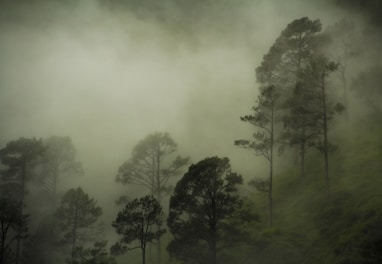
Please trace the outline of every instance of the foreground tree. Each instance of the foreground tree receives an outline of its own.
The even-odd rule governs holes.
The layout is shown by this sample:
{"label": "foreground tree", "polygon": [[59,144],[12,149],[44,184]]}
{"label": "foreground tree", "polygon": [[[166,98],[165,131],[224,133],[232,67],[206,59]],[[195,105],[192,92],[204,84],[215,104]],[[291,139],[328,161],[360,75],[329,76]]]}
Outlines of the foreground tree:
{"label": "foreground tree", "polygon": [[64,236],[63,242],[70,244],[71,248],[71,254],[70,263],[75,263],[76,255],[76,249],[79,242],[85,243],[92,239],[92,236],[87,233],[87,231],[91,230],[95,223],[97,222],[98,218],[102,213],[102,209],[97,204],[95,200],[91,198],[79,187],[75,189],[71,189],[65,193],[61,201],[61,205],[57,210],[55,216],[57,223]]}
{"label": "foreground tree", "polygon": [[[253,109],[253,114],[241,117],[241,121],[247,122],[254,126],[259,130],[253,134],[253,140],[236,140],[235,145],[254,151],[256,155],[265,157],[269,163],[269,176],[268,180],[264,181],[254,181],[255,186],[257,182],[262,191],[268,192],[269,210],[269,223],[272,227],[273,217],[273,172],[274,156],[275,134],[275,127],[276,105],[279,98],[279,94],[274,86],[269,86],[264,88],[263,88]],[[264,188],[265,184],[268,187]]]}
{"label": "foreground tree", "polygon": [[[162,198],[171,191],[171,187],[167,184],[170,178],[180,175],[182,170],[188,163],[190,159],[177,156],[175,159],[171,160],[171,155],[177,150],[177,145],[168,133],[155,133],[149,135],[137,144],[132,151],[132,156],[130,159],[123,163],[119,170],[116,180],[124,184],[134,184],[143,186],[149,190],[150,194],[156,198],[161,205],[162,203]],[[159,238],[157,246],[158,263],[161,263],[161,243]],[[157,226],[158,232],[161,228],[161,226]]]}
{"label": "foreground tree", "polygon": [[[235,173],[231,172],[231,167],[227,158],[210,157],[190,166],[188,171],[177,184],[174,192],[170,200],[170,210],[167,222],[171,232],[174,236],[174,240],[169,244],[168,249],[171,255],[176,257],[181,260],[188,261],[192,259],[204,258],[202,261],[214,264],[218,263],[218,252],[223,244],[222,234],[226,229],[230,228],[227,220],[232,217],[236,209],[241,208],[242,202],[237,193],[237,185],[242,184],[242,177]],[[208,255],[203,258],[203,252]]]}
{"label": "foreground tree", "polygon": [[[2,164],[6,166],[6,170],[2,172],[2,180],[7,187],[11,185],[16,186],[16,190],[12,188],[13,192],[9,193],[9,188],[3,188],[7,195],[20,202],[21,206],[18,207],[20,211],[20,215],[23,215],[24,202],[26,193],[26,184],[32,173],[32,165],[35,160],[44,153],[45,150],[42,143],[42,140],[22,138],[18,139],[19,140],[9,142],[6,147],[0,150],[0,156]],[[21,232],[17,237],[16,258],[15,262],[16,264],[20,263],[20,259],[22,247],[22,237]]]}
{"label": "foreground tree", "polygon": [[27,224],[28,216],[22,213],[21,206],[20,202],[11,199],[7,197],[0,197],[0,244],[0,264],[12,263],[9,259],[10,252],[12,243],[16,240],[25,236],[27,229]]}
{"label": "foreground tree", "polygon": [[[151,231],[154,226],[161,226],[161,217],[163,213],[162,208],[158,201],[152,195],[148,196],[145,196],[139,199],[135,199],[127,203],[124,209],[118,213],[116,220],[112,224],[118,234],[122,236],[121,240],[111,248],[117,254],[122,254],[129,250],[137,249],[141,249],[142,257],[142,264],[145,264],[146,260],[146,250],[147,244],[159,239],[165,232],[165,229],[160,229],[155,231]],[[135,241],[139,241],[137,245],[130,247],[125,244],[130,244]]]}

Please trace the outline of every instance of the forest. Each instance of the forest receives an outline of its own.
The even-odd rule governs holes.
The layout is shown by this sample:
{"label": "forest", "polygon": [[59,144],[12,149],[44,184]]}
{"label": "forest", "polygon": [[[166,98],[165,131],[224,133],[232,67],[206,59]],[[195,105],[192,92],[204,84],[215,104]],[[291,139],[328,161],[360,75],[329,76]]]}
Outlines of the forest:
{"label": "forest", "polygon": [[382,264],[382,36],[382,2],[377,0],[275,1],[185,0],[137,1],[133,0],[43,1],[0,1],[0,110],[0,264],[118,264],[126,263],[159,264],[263,264],[325,263],[332,264]]}

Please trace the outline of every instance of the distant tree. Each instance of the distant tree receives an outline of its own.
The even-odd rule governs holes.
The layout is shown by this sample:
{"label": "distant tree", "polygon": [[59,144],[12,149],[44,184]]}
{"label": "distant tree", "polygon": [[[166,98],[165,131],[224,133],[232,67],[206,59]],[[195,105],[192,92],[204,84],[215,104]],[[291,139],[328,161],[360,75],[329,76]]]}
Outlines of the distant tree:
{"label": "distant tree", "polygon": [[278,89],[292,89],[298,80],[301,70],[312,55],[317,46],[317,35],[321,30],[322,26],[320,20],[311,20],[306,17],[294,20],[284,29],[271,47],[268,53],[264,55],[263,59],[260,66],[256,68],[257,81],[263,85],[277,85]]}
{"label": "distant tree", "polygon": [[274,86],[269,86],[264,88],[263,88],[253,109],[253,114],[241,117],[241,121],[247,122],[256,127],[259,130],[253,134],[253,140],[236,140],[234,145],[254,151],[256,155],[265,157],[269,163],[269,177],[267,181],[261,183],[262,187],[264,187],[264,183],[268,183],[268,187],[262,190],[268,192],[269,210],[269,224],[272,225],[273,219],[273,177],[275,136],[276,105],[279,98],[279,93]]}
{"label": "distant tree", "polygon": [[132,184],[141,185],[147,188],[154,197],[161,203],[163,194],[167,194],[169,190],[167,184],[169,178],[180,174],[182,169],[189,161],[189,159],[178,156],[171,162],[168,161],[169,156],[176,151],[177,145],[168,133],[155,133],[149,135],[135,146],[132,152],[132,157],[120,166],[116,181],[125,184]]}
{"label": "distant tree", "polygon": [[[237,192],[237,186],[242,183],[242,177],[231,171],[231,167],[227,158],[210,157],[190,166],[188,171],[177,184],[170,200],[170,210],[167,222],[174,239],[170,243],[168,247],[170,254],[181,260],[186,262],[192,259],[200,260],[201,262],[214,264],[218,263],[218,253],[223,245],[222,233],[229,228],[228,219],[233,216],[235,210],[241,208],[242,202]],[[201,259],[206,254],[206,258]]]}
{"label": "distant tree", "polygon": [[329,153],[334,150],[334,146],[330,144],[328,139],[329,123],[333,118],[336,113],[340,113],[344,110],[344,106],[339,103],[334,104],[328,99],[327,80],[331,73],[337,70],[338,64],[330,60],[326,57],[322,55],[313,58],[310,63],[306,68],[303,73],[306,85],[316,90],[316,112],[320,117],[316,120],[320,125],[320,132],[323,138],[317,142],[317,146],[324,155],[325,169],[326,192],[329,196],[330,192],[329,163]]}
{"label": "distant tree", "polygon": [[[320,97],[314,89],[310,89],[308,85],[301,80],[296,86],[291,97],[287,100],[285,105],[289,110],[289,115],[284,115],[283,120],[284,126],[281,138],[281,142],[286,143],[290,146],[294,147],[299,150],[298,152],[300,159],[300,176],[304,178],[305,172],[305,158],[307,150],[315,145],[320,134],[321,128],[319,121],[321,119],[321,115],[316,107],[318,98]],[[280,147],[283,149],[284,145]]]}
{"label": "distant tree", "polygon": [[[118,234],[122,236],[121,240],[112,247],[112,251],[116,254],[123,254],[128,250],[141,249],[142,255],[142,264],[145,264],[146,258],[146,248],[147,244],[159,239],[165,232],[165,229],[160,229],[152,232],[152,226],[161,226],[161,218],[163,213],[162,208],[158,201],[150,194],[139,199],[135,199],[127,203],[124,209],[118,213],[116,220],[112,224]],[[130,247],[128,245],[135,241],[139,241],[137,245]]]}
{"label": "distant tree", "polygon": [[80,175],[83,173],[81,163],[76,160],[76,152],[75,148],[72,143],[70,137],[63,137],[53,136],[43,140],[43,144],[46,150],[44,154],[39,161],[39,165],[41,166],[41,174],[42,178],[41,181],[45,189],[49,194],[51,205],[51,209],[53,213],[56,209],[57,189],[57,185],[59,178],[72,175]]}
{"label": "distant tree", "polygon": [[70,263],[75,263],[76,259],[76,249],[79,242],[85,243],[90,241],[93,238],[86,232],[92,229],[96,223],[99,217],[102,213],[102,209],[97,204],[95,200],[91,198],[79,186],[77,189],[72,188],[65,193],[61,201],[61,205],[57,210],[55,216],[55,220],[57,224],[64,236],[63,241],[71,245],[71,254]]}
{"label": "distant tree", "polygon": [[34,171],[35,175],[34,187],[36,188],[34,197],[31,195],[30,203],[33,209],[32,214],[36,214],[35,219],[40,215],[40,222],[30,240],[24,248],[24,255],[30,256],[29,259],[33,259],[37,263],[52,263],[56,252],[60,249],[56,243],[58,235],[54,227],[54,213],[57,207],[59,185],[61,181],[72,176],[79,176],[83,174],[81,163],[76,160],[76,151],[69,137],[53,136],[42,140],[45,150],[42,156],[34,161],[35,167]]}
{"label": "distant tree", "polygon": [[[16,200],[20,201],[21,206],[18,207],[20,211],[20,215],[23,215],[24,202],[26,191],[26,183],[32,172],[31,168],[33,160],[34,161],[43,154],[45,150],[41,140],[34,139],[20,138],[17,140],[8,142],[5,148],[0,150],[0,156],[2,164],[6,166],[6,170],[2,172],[2,179],[5,185],[9,186],[11,184],[16,185],[18,190],[12,193],[8,193],[9,196],[13,196]],[[20,233],[17,237],[16,261],[15,262],[16,264],[20,263],[21,249],[21,240],[23,237]]]}
{"label": "distant tree", "polygon": [[26,236],[27,228],[28,215],[22,213],[21,207],[23,207],[19,201],[15,201],[7,197],[0,197],[0,234],[1,238],[0,257],[0,264],[13,263],[10,259],[10,254],[11,246],[13,242]]}
{"label": "distant tree", "polygon": [[[330,26],[326,29],[325,33],[329,35],[331,40],[328,48],[328,52],[330,53],[334,60],[338,62],[338,70],[340,74],[340,79],[342,84],[343,90],[342,101],[347,110],[348,108],[349,108],[348,101],[348,68],[349,60],[357,55],[358,51],[357,50],[358,48],[356,42],[355,31],[355,27],[354,23],[345,19],[343,19]],[[345,112],[346,117],[348,111]]]}
{"label": "distant tree", "polygon": [[382,80],[382,67],[381,66],[377,67],[373,67],[368,69],[368,71],[362,72],[357,75],[354,79],[352,84],[352,88],[353,88],[358,98],[364,102],[367,107],[376,118],[381,118],[382,108],[381,104],[382,98],[382,90],[381,86]]}
{"label": "distant tree", "polygon": [[301,116],[302,112],[295,109],[305,109],[308,105],[305,100],[300,100],[304,88],[301,84],[301,74],[303,69],[308,64],[310,59],[317,51],[322,44],[327,42],[327,38],[320,34],[322,26],[320,20],[311,20],[307,17],[296,19],[287,25],[270,49],[268,53],[264,56],[260,66],[256,68],[256,76],[259,83],[264,86],[268,86],[272,85],[276,87],[281,99],[277,104],[277,108],[281,109],[284,117],[284,127],[286,130],[282,137],[286,145],[292,146],[295,151],[295,160],[296,164],[300,159],[301,168],[303,168],[306,149],[305,140],[297,140],[300,144],[295,140],[298,138],[302,139],[306,136],[301,133],[309,130],[307,122],[294,122],[292,126],[290,120],[297,121]]}
{"label": "distant tree", "polygon": [[43,145],[42,140],[21,138],[20,139],[7,143],[6,147],[0,150],[0,156],[2,164],[6,166],[6,170],[2,171],[2,179],[4,183],[16,183],[19,187],[19,191],[15,194],[7,194],[10,195],[17,195],[13,198],[20,200],[21,204],[24,204],[24,200],[26,191],[26,183],[29,177],[28,173],[32,173],[31,168],[33,160],[34,161],[39,157],[43,155],[45,149]]}
{"label": "distant tree", "polygon": [[[170,178],[180,175],[184,167],[189,163],[189,159],[178,156],[171,161],[171,155],[177,150],[177,145],[168,133],[161,133],[157,132],[149,135],[146,137],[135,146],[132,152],[132,157],[120,166],[116,181],[125,184],[134,184],[143,186],[149,190],[150,194],[154,196],[161,205],[163,195],[167,194],[171,191],[171,187],[167,184]],[[158,263],[161,263],[161,242],[159,238],[157,245]],[[161,230],[160,225],[156,229]]]}

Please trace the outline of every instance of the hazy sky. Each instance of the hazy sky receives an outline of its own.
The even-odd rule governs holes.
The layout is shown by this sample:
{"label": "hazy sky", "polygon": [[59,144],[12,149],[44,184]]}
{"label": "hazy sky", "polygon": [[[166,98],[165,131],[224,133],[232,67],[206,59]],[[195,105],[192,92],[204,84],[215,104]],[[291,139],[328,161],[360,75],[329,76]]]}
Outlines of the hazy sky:
{"label": "hazy sky", "polygon": [[254,70],[260,63],[262,58],[281,31],[292,20],[306,16],[312,19],[320,18],[325,27],[343,16],[333,7],[315,4],[311,1],[294,0],[210,1],[206,4],[200,1],[179,1],[179,5],[170,4],[177,1],[147,1],[157,6],[139,6],[138,2],[113,7],[89,1],[41,1],[3,4],[0,14],[1,21],[0,30],[0,142],[2,146],[9,141],[22,137],[70,136],[78,150],[79,158],[83,163],[86,173],[83,182],[93,180],[111,190],[118,167],[125,160],[129,158],[132,147],[148,134],[157,131],[168,131],[178,143],[181,154],[192,156],[193,163],[212,155],[227,156],[231,158],[235,170],[250,178],[253,168],[265,162],[246,151],[233,146],[234,139],[251,137],[252,128],[238,120],[240,116],[249,113],[256,98],[256,86]]}

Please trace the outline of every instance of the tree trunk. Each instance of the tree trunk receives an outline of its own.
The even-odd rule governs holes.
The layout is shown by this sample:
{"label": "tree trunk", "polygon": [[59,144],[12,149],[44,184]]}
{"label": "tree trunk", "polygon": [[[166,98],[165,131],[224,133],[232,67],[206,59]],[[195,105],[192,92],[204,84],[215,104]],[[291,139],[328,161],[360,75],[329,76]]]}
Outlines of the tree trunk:
{"label": "tree trunk", "polygon": [[211,258],[211,263],[213,264],[217,264],[217,254],[216,241],[214,240],[216,240],[215,236],[212,242],[212,247],[211,252],[212,250],[211,255],[212,255]]}
{"label": "tree trunk", "polygon": [[[0,264],[4,264],[5,263],[4,260],[5,250],[5,246],[6,234],[3,232],[2,231],[1,244],[0,260]],[[3,227],[3,224],[2,225]]]}
{"label": "tree trunk", "polygon": [[[157,198],[160,205],[162,205],[162,199],[161,194],[162,188],[161,183],[160,164],[160,149],[158,149],[157,158],[157,163],[156,161],[157,166],[156,170],[157,176],[157,187],[156,185],[157,191]],[[161,239],[160,236],[157,240],[157,264],[161,264]],[[161,228],[161,226],[159,223],[157,226],[158,232]]]}
{"label": "tree trunk", "polygon": [[[23,213],[24,200],[25,192],[26,170],[26,158],[24,155],[22,158],[21,178],[21,185],[20,204],[21,202],[20,210],[20,214],[22,217]],[[21,239],[21,230],[18,230],[17,242],[16,248],[15,263],[18,264],[20,263],[21,259],[22,242]]]}
{"label": "tree trunk", "polygon": [[345,47],[344,62],[341,71],[341,75],[343,86],[343,95],[344,105],[346,110],[345,113],[345,117],[347,123],[348,121],[348,102],[347,85],[346,73],[347,55],[347,51]]}
{"label": "tree trunk", "polygon": [[272,101],[271,118],[271,124],[270,143],[270,166],[269,185],[269,194],[268,192],[269,198],[269,225],[272,226],[273,222],[273,196],[272,198],[273,192],[273,152],[274,136],[273,138],[274,130],[274,123],[273,125],[274,119],[274,106]]}
{"label": "tree trunk", "polygon": [[305,138],[305,134],[304,131],[302,136],[303,140],[301,141],[300,148],[300,175],[302,179],[305,175],[305,143],[304,136]]}
{"label": "tree trunk", "polygon": [[146,248],[144,245],[142,248],[142,264],[145,264],[146,260]]}
{"label": "tree trunk", "polygon": [[75,255],[76,239],[77,228],[78,214],[78,198],[76,198],[75,211],[74,220],[73,229],[72,236],[73,234],[72,241],[72,245],[71,260],[73,264],[74,262]]}
{"label": "tree trunk", "polygon": [[327,115],[326,100],[325,81],[325,72],[322,77],[322,86],[323,106],[323,128],[324,140],[323,149],[324,153],[325,169],[326,190],[328,196],[330,196],[330,190],[329,171],[329,166],[328,153],[329,149],[328,148],[327,121]]}

